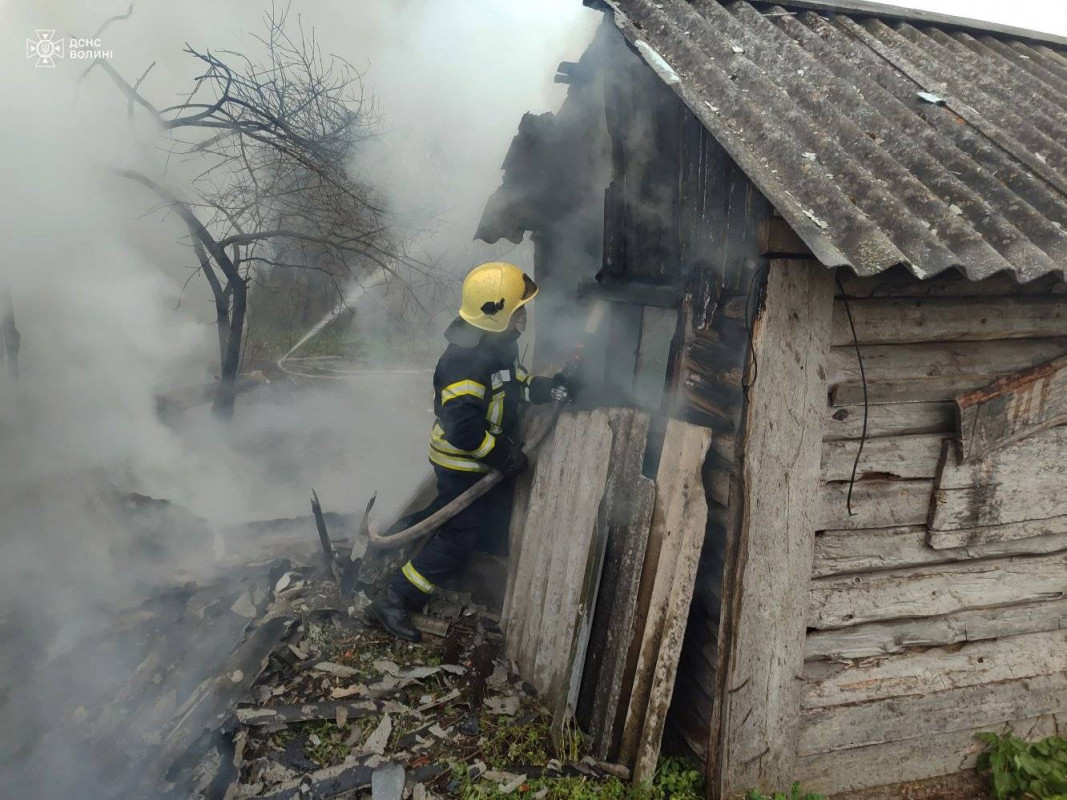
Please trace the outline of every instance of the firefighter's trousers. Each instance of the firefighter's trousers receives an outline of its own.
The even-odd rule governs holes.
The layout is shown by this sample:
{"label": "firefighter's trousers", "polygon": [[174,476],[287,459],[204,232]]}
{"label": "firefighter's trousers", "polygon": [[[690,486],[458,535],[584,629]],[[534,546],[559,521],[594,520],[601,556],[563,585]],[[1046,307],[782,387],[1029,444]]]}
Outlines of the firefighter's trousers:
{"label": "firefighter's trousers", "polygon": [[[425,606],[437,586],[447,579],[459,574],[464,570],[476,545],[480,544],[487,549],[499,551],[507,538],[514,488],[514,480],[505,480],[440,527],[418,553],[390,581],[391,588],[401,596],[410,610],[418,610]],[[399,530],[417,523],[446,505],[475,484],[484,475],[450,470],[435,465],[438,495],[428,507],[398,522],[392,529]]]}

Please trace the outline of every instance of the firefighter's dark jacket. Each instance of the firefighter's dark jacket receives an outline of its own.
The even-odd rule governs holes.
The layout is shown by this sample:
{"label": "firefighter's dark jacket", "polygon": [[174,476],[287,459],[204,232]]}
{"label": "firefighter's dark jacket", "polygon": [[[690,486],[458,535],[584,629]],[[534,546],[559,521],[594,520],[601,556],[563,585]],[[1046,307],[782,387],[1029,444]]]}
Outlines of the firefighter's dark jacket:
{"label": "firefighter's dark jacket", "polygon": [[500,455],[498,448],[518,446],[523,405],[528,402],[543,403],[551,400],[552,378],[530,376],[518,361],[517,333],[486,334],[457,317],[445,332],[449,345],[437,364],[434,376],[434,406],[436,418],[431,434],[429,458],[438,467],[467,473],[487,473],[492,468],[486,461]]}

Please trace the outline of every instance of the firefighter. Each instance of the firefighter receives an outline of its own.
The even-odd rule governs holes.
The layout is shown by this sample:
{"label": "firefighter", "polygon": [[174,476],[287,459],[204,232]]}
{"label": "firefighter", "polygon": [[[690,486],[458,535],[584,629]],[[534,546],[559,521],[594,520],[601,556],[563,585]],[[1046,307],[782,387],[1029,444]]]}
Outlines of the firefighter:
{"label": "firefighter", "polygon": [[526,326],[526,306],[538,292],[537,286],[519,267],[500,261],[477,265],[464,279],[459,315],[444,332],[448,345],[438,363],[433,377],[435,420],[431,430],[429,458],[436,475],[438,496],[429,507],[395,524],[394,531],[419,522],[463,493],[491,470],[499,470],[506,479],[440,527],[424,547],[393,576],[371,605],[371,615],[383,628],[400,638],[417,643],[422,635],[412,624],[410,613],[423,608],[439,582],[462,571],[480,537],[506,537],[510,516],[514,477],[528,467],[519,432],[523,410],[526,403],[569,402],[572,389],[566,376],[532,377],[519,362],[517,341]]}

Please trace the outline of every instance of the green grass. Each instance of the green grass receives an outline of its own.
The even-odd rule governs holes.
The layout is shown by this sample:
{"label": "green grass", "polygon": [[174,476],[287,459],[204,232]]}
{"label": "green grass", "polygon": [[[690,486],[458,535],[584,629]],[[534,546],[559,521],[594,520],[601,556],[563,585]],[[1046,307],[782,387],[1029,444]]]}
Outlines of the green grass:
{"label": "green grass", "polygon": [[676,757],[665,757],[660,759],[653,781],[653,787],[659,789],[665,797],[677,798],[679,800],[697,800],[705,796],[705,781],[702,771],[696,768],[688,760]]}
{"label": "green grass", "polygon": [[309,736],[314,735],[319,739],[319,744],[313,744],[310,739],[305,743],[304,750],[306,757],[321,767],[328,766],[339,763],[348,755],[350,748],[344,743],[347,735],[348,724],[341,729],[332,721],[323,720],[303,725],[301,730]]}
{"label": "green grass", "polygon": [[471,778],[467,766],[461,763],[453,764],[452,778],[460,784],[455,794],[463,800],[501,800],[505,797],[516,798],[528,797],[545,792],[541,800],[669,800],[702,800],[705,794],[703,775],[686,760],[677,758],[662,758],[659,763],[652,782],[633,785],[614,777],[600,778],[578,777],[538,778],[525,782],[511,795],[502,795],[496,783]]}
{"label": "green grass", "polygon": [[505,716],[496,717],[490,724],[488,719],[483,720],[484,729],[480,747],[480,756],[492,769],[505,769],[519,765],[544,765],[550,758],[549,718],[543,714],[531,721],[517,726],[514,718]]}

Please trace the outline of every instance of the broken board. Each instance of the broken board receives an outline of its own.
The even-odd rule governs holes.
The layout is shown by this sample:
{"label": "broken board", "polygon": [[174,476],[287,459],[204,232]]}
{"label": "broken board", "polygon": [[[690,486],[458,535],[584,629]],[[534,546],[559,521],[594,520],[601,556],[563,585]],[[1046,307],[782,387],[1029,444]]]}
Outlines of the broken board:
{"label": "broken board", "polygon": [[667,712],[670,703],[701,551],[705,536],[708,509],[702,479],[702,468],[711,444],[712,430],[672,419],[668,423],[656,484],[657,490],[643,580],[649,590],[641,593],[647,600],[633,684],[620,747],[620,762],[632,765],[635,783],[652,779],[656,766]]}
{"label": "broken board", "polygon": [[969,460],[1048,428],[1067,423],[1067,355],[1026,371],[1002,378],[985,388],[956,397],[960,452],[962,460]]}
{"label": "broken board", "polygon": [[579,696],[577,711],[578,721],[590,737],[591,752],[600,760],[614,760],[629,693],[627,682],[627,658],[633,636],[635,611],[655,497],[655,482],[642,474],[650,421],[648,415],[633,409],[616,409],[608,412],[614,437],[602,515],[608,527],[605,553]]}
{"label": "broken board", "polygon": [[613,437],[608,411],[563,413],[541,451],[533,471],[520,545],[515,555],[514,572],[508,592],[505,638],[506,654],[554,711],[554,730],[558,731],[573,712],[578,686],[573,672],[584,663],[584,638],[586,643],[608,526],[598,519],[607,480]]}

